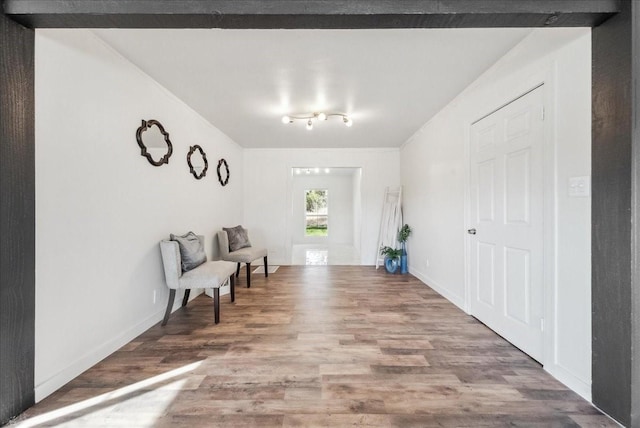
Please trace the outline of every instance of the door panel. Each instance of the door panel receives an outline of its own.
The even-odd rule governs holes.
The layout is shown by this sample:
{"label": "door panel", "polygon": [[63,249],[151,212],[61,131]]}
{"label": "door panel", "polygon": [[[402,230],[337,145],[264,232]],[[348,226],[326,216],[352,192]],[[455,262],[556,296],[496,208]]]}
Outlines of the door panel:
{"label": "door panel", "polygon": [[541,361],[543,353],[543,337],[541,328],[543,311],[543,180],[542,171],[543,125],[542,120],[543,90],[541,86],[472,125],[471,131],[470,169],[471,173],[470,205],[472,224],[468,227],[476,229],[476,235],[469,235],[471,252],[469,276],[473,292],[470,301],[471,313],[491,328],[535,359]]}
{"label": "door panel", "polygon": [[482,191],[478,193],[478,207],[477,211],[478,217],[478,221],[493,221],[494,219],[495,205],[494,200],[494,187],[495,163],[493,159],[478,164],[478,187],[482,189]]}
{"label": "door panel", "polygon": [[517,152],[506,155],[506,171],[505,175],[506,187],[505,202],[506,216],[506,222],[509,224],[517,223],[524,224],[529,224],[530,204],[530,192],[529,179],[531,175],[530,166],[530,152],[528,148]]}
{"label": "door panel", "polygon": [[[527,106],[523,109],[507,113],[508,115],[505,125],[506,136],[507,140],[511,140],[520,136],[529,134],[531,129],[531,112]],[[513,104],[510,104],[504,108],[513,108]],[[517,100],[516,103],[520,100]]]}
{"label": "door panel", "polygon": [[492,308],[494,307],[495,297],[494,284],[495,286],[495,259],[494,254],[496,245],[479,242],[477,245],[477,258],[478,278],[477,299],[481,302]]}
{"label": "door panel", "polygon": [[478,132],[478,141],[475,149],[479,152],[492,148],[494,143],[495,139],[496,126],[492,125]]}
{"label": "door panel", "polygon": [[506,247],[505,250],[505,281],[506,303],[506,316],[528,325],[530,318],[530,314],[529,310],[530,302],[529,296],[530,292],[530,262],[530,251]]}

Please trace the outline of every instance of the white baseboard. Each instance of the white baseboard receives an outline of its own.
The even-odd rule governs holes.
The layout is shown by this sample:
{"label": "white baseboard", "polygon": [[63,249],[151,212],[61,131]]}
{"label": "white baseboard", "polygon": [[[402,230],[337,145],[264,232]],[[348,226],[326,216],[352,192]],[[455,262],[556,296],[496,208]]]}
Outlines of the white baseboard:
{"label": "white baseboard", "polygon": [[[546,371],[559,381],[582,397],[591,403],[591,384],[586,382],[560,366],[552,364],[544,365],[544,370]],[[419,279],[428,286],[455,305],[464,312],[466,313],[464,301],[463,297],[454,294],[448,291],[448,289],[439,284],[420,271],[409,266],[410,273]]]}
{"label": "white baseboard", "polygon": [[39,402],[99,362],[113,353],[160,321],[164,315],[164,309],[155,313],[119,335],[88,352],[48,379],[35,386],[35,401]]}
{"label": "white baseboard", "polygon": [[409,266],[409,272],[435,291],[443,297],[448,300],[464,312],[467,313],[465,309],[464,298],[453,293],[452,293],[445,287],[433,280],[423,273],[413,267]]}
{"label": "white baseboard", "polygon": [[[164,316],[165,308],[162,309],[116,337],[107,341],[93,350],[86,353],[53,376],[35,387],[35,401],[38,402],[45,398],[81,374],[101,361],[162,320]],[[178,295],[172,309],[172,313],[179,309],[182,304],[182,295]],[[189,301],[194,299],[204,291],[201,289],[193,289],[190,295]],[[229,286],[221,288],[221,295],[229,293]]]}
{"label": "white baseboard", "polygon": [[[35,401],[39,402],[87,370],[125,345],[163,319],[164,309],[157,312],[121,334],[84,355],[50,378],[35,387]],[[544,369],[559,381],[577,393],[591,403],[591,385],[575,376],[560,366],[554,365],[545,365]],[[431,279],[426,275],[410,266],[409,272],[446,299],[464,311],[464,299],[450,292],[444,287]],[[229,294],[230,288],[226,286],[220,288],[220,295]],[[193,293],[190,300],[201,294],[201,289],[199,293]],[[181,303],[178,301],[172,312],[178,309]]]}
{"label": "white baseboard", "polygon": [[591,402],[592,398],[591,393],[591,384],[584,381],[562,367],[554,364],[545,364],[543,368],[555,378],[569,388],[588,401]]}

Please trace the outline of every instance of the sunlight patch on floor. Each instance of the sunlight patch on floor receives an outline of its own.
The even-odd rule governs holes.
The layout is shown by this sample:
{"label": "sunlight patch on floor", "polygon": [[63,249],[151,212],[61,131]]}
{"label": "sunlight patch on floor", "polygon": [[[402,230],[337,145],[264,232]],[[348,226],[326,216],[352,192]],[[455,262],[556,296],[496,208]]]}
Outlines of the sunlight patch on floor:
{"label": "sunlight patch on floor", "polygon": [[356,248],[350,245],[332,245],[310,244],[292,245],[292,252],[291,265],[361,265],[360,255]]}
{"label": "sunlight patch on floor", "polygon": [[308,249],[305,253],[305,265],[328,265],[328,250]]}
{"label": "sunlight patch on floor", "polygon": [[164,412],[182,389],[188,378],[174,380],[180,376],[186,375],[199,367],[202,362],[196,362],[110,392],[36,416],[16,424],[16,427],[25,428],[36,427],[43,424],[50,424],[59,419],[61,425],[74,426],[123,426],[152,427],[157,419],[162,416]]}

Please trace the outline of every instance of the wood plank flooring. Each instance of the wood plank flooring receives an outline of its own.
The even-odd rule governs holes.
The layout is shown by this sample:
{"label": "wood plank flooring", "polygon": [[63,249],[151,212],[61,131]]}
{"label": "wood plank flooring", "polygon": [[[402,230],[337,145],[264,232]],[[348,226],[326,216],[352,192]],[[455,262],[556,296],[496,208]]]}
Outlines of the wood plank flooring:
{"label": "wood plank flooring", "polygon": [[15,423],[20,426],[135,427],[301,427],[305,426],[430,427],[495,427],[506,426],[547,427],[600,427],[617,425],[576,394],[545,373],[540,365],[410,275],[391,275],[367,266],[284,266],[268,277],[252,275],[252,287],[247,289],[244,269],[236,290],[236,303],[230,303],[228,296],[222,296],[220,324],[214,325],[212,299],[202,295],[172,315],[166,327],[157,325],[26,412]]}

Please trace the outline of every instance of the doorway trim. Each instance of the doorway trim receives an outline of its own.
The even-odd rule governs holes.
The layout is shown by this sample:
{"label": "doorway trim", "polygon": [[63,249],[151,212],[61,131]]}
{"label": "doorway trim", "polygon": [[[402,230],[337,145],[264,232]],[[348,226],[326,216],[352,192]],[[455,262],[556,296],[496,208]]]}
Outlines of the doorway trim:
{"label": "doorway trim", "polygon": [[[462,2],[447,0],[395,2],[391,0],[378,2],[362,1],[355,10],[349,2],[333,1],[298,2],[296,10],[290,10],[291,2],[284,1],[232,2],[217,0],[196,0],[189,2],[190,14],[184,15],[184,5],[172,1],[168,8],[156,2],[151,9],[143,7],[145,0],[127,0],[126,5],[105,1],[84,0],[73,2],[58,0],[3,0],[5,16],[30,28],[101,28],[151,27],[194,28],[194,23],[211,28],[225,24],[227,28],[276,28],[283,23],[293,28],[423,28],[583,26],[595,27],[592,36],[592,84],[597,95],[592,95],[592,148],[605,155],[592,161],[594,201],[592,211],[595,233],[596,225],[604,229],[622,224],[628,225],[640,209],[638,201],[640,179],[632,180],[638,170],[631,171],[631,153],[638,159],[639,141],[638,125],[629,119],[640,110],[639,83],[632,79],[640,67],[637,54],[632,60],[631,52],[637,52],[640,41],[639,6],[630,1],[606,0],[579,2],[572,0],[541,0],[533,2],[493,1]],[[638,352],[640,341],[640,330],[630,319],[639,312],[640,298],[635,291],[640,282],[636,270],[631,277],[631,260],[637,258],[638,246],[630,246],[632,236],[640,241],[640,234],[629,227],[618,227],[615,234],[592,235],[592,289],[593,365],[593,393],[595,404],[624,424],[640,421],[636,409],[640,409],[640,374]],[[19,313],[18,321],[23,325],[29,322],[34,303],[28,297],[34,290],[33,272],[18,265],[2,266],[3,278],[22,278],[0,283],[0,289],[12,288],[27,305],[28,311]],[[30,182],[34,179],[29,169],[28,152],[33,148],[32,127],[19,128],[20,136],[28,142],[8,162],[21,162],[22,169],[13,182],[3,183],[3,190],[9,189],[18,181]],[[10,89],[33,89],[33,79],[21,79],[16,68],[10,67],[11,73],[2,77]],[[28,375],[20,377],[11,393],[21,396],[22,408],[28,407],[30,381]],[[33,265],[34,251],[25,251],[25,261]],[[22,196],[29,204],[35,200],[34,192],[27,192]],[[27,234],[22,234],[16,243],[22,245],[30,242]],[[26,219],[28,233],[35,231],[35,223]],[[616,261],[627,267],[621,273],[616,267]],[[26,35],[24,50],[33,48]],[[12,129],[5,125],[0,130],[0,136]],[[622,310],[608,310],[626,301]],[[15,206],[24,215],[29,215],[27,208]],[[613,335],[606,335],[613,327],[621,331]],[[3,248],[13,248],[14,243],[7,240]],[[618,161],[623,167],[611,174]],[[33,56],[23,55],[20,60],[27,60]],[[1,53],[3,59],[8,58],[6,50]],[[610,173],[605,181],[601,174]]]}
{"label": "doorway trim", "polygon": [[[352,181],[354,181],[356,173],[360,174],[360,180],[358,186],[358,194],[354,191],[352,197],[352,202],[357,202],[357,206],[362,207],[361,180],[364,166],[351,166],[350,164],[336,165],[336,163],[328,164],[324,161],[320,162],[309,162],[305,161],[301,162],[292,163],[286,166],[287,176],[286,197],[287,211],[285,222],[285,236],[284,247],[285,259],[289,264],[292,261],[293,253],[295,226],[296,221],[295,214],[296,199],[294,197],[294,181],[296,178],[295,170],[298,169],[302,170],[314,168],[335,170],[338,169],[346,169],[353,170]],[[362,261],[361,246],[362,226],[362,213],[361,208],[359,211],[359,218],[355,221],[358,214],[354,206],[353,213],[354,227],[352,244],[360,254],[360,264]],[[323,239],[324,243],[313,242],[314,240],[309,241],[310,244],[329,245],[329,239]],[[305,165],[309,164],[313,166],[301,166],[298,164]],[[357,222],[357,235],[355,232],[356,224]],[[328,236],[323,238],[330,238]]]}

